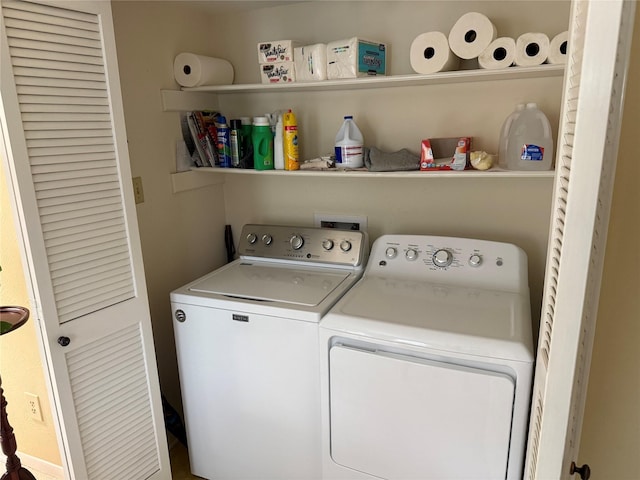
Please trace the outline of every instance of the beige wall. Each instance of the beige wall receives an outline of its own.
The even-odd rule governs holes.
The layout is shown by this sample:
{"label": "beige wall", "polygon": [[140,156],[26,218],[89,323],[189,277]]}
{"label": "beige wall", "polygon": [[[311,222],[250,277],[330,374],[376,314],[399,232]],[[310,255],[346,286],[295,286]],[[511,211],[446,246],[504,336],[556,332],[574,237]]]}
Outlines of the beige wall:
{"label": "beige wall", "polygon": [[183,3],[116,2],[112,3],[119,66],[132,174],[142,178],[145,202],[137,205],[137,212],[161,386],[163,392],[174,406],[181,407],[169,296],[170,291],[222,264],[226,257],[223,240],[225,219],[223,191],[221,187],[211,187],[172,194],[170,173],[175,171],[176,140],[180,135],[179,114],[162,112],[160,90],[177,88],[173,76],[173,58],[182,51],[194,51],[207,55],[215,55],[215,33],[210,27],[212,21],[211,16],[185,7]]}
{"label": "beige wall", "polygon": [[[10,423],[16,436],[19,451],[58,465],[61,463],[47,387],[42,366],[42,359],[39,352],[36,330],[36,316],[32,315],[29,321],[19,329],[0,337],[0,374],[2,378],[2,386],[8,404],[7,409]],[[14,305],[27,307],[33,313],[29,299],[6,181],[4,168],[0,167],[0,265],[3,269],[0,273],[0,305]],[[34,421],[28,415],[24,392],[37,395],[40,401],[43,417],[43,422]]]}
{"label": "beige wall", "polygon": [[637,183],[640,178],[640,163],[638,159],[638,132],[640,128],[640,92],[637,86],[640,81],[640,8],[637,8],[630,69],[628,74],[623,123],[605,260],[597,324],[579,458],[580,462],[590,464],[594,478],[604,479],[635,480],[640,475],[634,467],[640,448],[640,335],[640,190]]}

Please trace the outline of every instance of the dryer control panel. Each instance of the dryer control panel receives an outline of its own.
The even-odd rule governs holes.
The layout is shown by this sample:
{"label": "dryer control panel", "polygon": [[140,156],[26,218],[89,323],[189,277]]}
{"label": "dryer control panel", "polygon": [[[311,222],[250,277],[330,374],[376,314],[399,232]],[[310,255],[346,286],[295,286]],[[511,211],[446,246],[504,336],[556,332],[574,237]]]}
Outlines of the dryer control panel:
{"label": "dryer control panel", "polygon": [[378,238],[373,244],[365,275],[375,275],[417,280],[434,283],[518,292],[528,291],[527,258],[523,250],[512,244],[463,238],[419,235],[385,235]]}
{"label": "dryer control panel", "polygon": [[238,251],[241,258],[253,257],[263,260],[286,261],[329,265],[333,267],[338,266],[357,268],[363,268],[367,261],[369,249],[367,236],[365,232],[324,228],[247,224],[243,228],[239,241]]}

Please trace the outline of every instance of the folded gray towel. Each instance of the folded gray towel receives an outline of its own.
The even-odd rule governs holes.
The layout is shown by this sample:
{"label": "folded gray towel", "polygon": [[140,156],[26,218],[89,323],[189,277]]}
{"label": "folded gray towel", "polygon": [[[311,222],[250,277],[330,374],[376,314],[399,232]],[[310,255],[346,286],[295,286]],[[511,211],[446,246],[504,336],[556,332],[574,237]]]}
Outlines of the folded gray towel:
{"label": "folded gray towel", "polygon": [[404,171],[419,170],[420,166],[420,156],[412,153],[406,149],[402,149],[398,151],[390,153],[383,152],[375,147],[365,148],[364,157],[364,163],[368,170],[373,172],[394,171]]}

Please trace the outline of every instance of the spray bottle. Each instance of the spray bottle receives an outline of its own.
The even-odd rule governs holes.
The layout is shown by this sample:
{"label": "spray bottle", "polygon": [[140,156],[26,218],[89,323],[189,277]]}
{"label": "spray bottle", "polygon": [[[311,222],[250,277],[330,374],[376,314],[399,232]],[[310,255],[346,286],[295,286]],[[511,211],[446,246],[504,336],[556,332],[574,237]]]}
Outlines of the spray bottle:
{"label": "spray bottle", "polygon": [[283,128],[284,164],[286,170],[299,170],[299,144],[298,129],[296,117],[290,108],[283,116]]}

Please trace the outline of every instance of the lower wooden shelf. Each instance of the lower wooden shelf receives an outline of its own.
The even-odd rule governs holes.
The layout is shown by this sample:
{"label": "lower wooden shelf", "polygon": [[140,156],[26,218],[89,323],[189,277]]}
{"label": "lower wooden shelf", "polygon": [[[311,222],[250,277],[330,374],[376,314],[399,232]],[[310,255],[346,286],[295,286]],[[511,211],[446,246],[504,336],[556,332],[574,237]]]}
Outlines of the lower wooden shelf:
{"label": "lower wooden shelf", "polygon": [[494,168],[484,171],[475,170],[453,171],[433,171],[429,172],[419,171],[370,172],[365,169],[357,169],[351,170],[343,169],[305,170],[290,171],[278,170],[264,170],[204,167],[194,168],[189,171],[171,174],[173,193],[214,185],[223,184],[225,175],[249,175],[299,177],[330,178],[340,177],[365,179],[370,178],[394,178],[421,179],[426,181],[447,178],[471,178],[475,179],[484,178],[554,178],[555,170],[545,171],[516,171]]}

